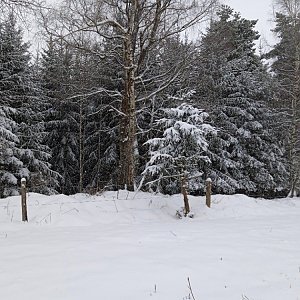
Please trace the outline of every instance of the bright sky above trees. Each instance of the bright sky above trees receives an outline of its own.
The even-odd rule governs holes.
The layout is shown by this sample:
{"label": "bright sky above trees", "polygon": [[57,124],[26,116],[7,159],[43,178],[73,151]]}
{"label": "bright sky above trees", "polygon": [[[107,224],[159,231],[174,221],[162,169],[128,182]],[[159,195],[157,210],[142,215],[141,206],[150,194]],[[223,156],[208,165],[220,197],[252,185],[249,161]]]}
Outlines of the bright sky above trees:
{"label": "bright sky above trees", "polygon": [[257,19],[259,20],[256,27],[259,32],[260,32],[262,40],[262,44],[265,48],[269,44],[273,45],[275,39],[273,34],[269,29],[274,28],[273,17],[273,0],[223,0],[223,3],[228,5],[235,9],[235,10],[240,12],[243,17],[247,19]]}

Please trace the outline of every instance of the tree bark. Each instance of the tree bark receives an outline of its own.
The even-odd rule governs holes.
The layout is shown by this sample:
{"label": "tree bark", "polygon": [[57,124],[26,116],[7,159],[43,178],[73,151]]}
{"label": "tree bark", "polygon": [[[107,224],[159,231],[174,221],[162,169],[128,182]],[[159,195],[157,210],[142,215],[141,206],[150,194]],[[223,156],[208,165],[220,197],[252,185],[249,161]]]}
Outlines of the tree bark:
{"label": "tree bark", "polygon": [[79,128],[79,167],[80,171],[79,178],[79,193],[82,193],[83,191],[83,186],[84,168],[84,134],[83,123],[84,119],[83,114],[83,99],[80,99],[80,118],[79,123],[80,121]]}
{"label": "tree bark", "polygon": [[120,128],[120,163],[119,182],[120,188],[125,188],[131,191],[134,190],[135,166],[135,151],[136,125],[136,113],[135,76],[134,53],[133,41],[134,23],[134,6],[129,7],[128,20],[128,31],[123,43],[124,63],[124,88],[121,107],[122,117]]}

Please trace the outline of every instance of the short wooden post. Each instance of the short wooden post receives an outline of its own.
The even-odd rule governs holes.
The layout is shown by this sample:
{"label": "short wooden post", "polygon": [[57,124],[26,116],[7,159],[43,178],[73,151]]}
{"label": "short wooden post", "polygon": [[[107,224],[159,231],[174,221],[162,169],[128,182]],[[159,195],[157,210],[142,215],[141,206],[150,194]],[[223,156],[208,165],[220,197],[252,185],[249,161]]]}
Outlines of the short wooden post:
{"label": "short wooden post", "polygon": [[181,178],[181,190],[183,195],[184,201],[184,216],[186,216],[190,213],[190,209],[188,197],[187,184],[187,175],[188,174],[184,173]]}
{"label": "short wooden post", "polygon": [[207,207],[209,207],[210,209],[211,205],[211,198],[212,186],[212,182],[211,178],[207,178],[206,181],[206,203]]}
{"label": "short wooden post", "polygon": [[27,210],[26,191],[26,180],[27,179],[23,178],[21,180],[21,199],[22,215],[22,221],[24,222],[28,222]]}

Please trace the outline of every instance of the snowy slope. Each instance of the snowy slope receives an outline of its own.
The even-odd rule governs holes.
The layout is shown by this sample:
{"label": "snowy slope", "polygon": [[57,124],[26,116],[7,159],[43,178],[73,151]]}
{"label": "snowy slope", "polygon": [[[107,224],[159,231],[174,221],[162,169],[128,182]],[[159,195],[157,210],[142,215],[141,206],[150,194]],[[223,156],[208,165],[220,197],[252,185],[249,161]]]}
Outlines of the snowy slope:
{"label": "snowy slope", "polygon": [[189,277],[196,300],[230,300],[239,299],[262,300],[300,300],[300,199],[290,199],[272,200],[252,199],[242,195],[228,196],[214,195],[211,210],[205,207],[203,197],[191,197],[191,206],[196,215],[194,219],[175,219],[175,211],[183,204],[180,194],[172,197],[142,193],[108,192],[101,196],[91,196],[80,194],[73,196],[47,196],[36,194],[29,194],[28,201],[29,224],[22,223],[18,196],[0,200],[0,299],[11,300],[83,300],[142,300],[146,299],[165,300],[190,299],[187,278]]}

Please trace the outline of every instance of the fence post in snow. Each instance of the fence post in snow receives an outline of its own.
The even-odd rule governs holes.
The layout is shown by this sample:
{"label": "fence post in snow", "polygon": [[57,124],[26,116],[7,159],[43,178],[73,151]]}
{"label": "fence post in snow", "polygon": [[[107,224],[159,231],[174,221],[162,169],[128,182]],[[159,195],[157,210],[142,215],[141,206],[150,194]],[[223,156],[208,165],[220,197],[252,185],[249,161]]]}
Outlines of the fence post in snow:
{"label": "fence post in snow", "polygon": [[211,205],[211,194],[212,186],[212,182],[211,178],[207,178],[206,181],[206,203],[207,207],[209,207],[210,209]]}
{"label": "fence post in snow", "polygon": [[28,222],[27,211],[26,194],[26,180],[27,179],[23,178],[21,180],[21,200],[22,216],[22,221],[25,222],[25,221]]}

